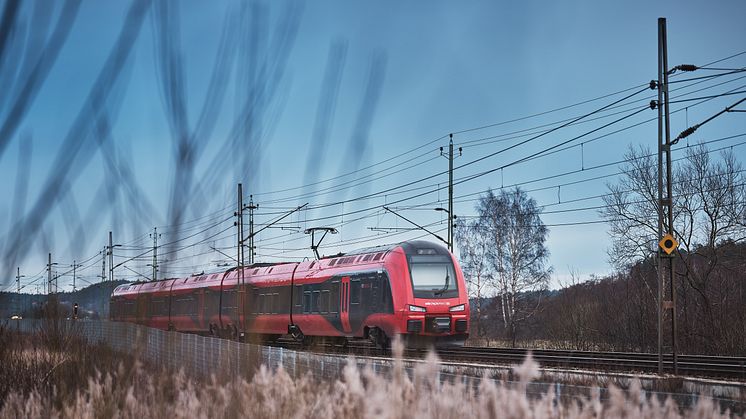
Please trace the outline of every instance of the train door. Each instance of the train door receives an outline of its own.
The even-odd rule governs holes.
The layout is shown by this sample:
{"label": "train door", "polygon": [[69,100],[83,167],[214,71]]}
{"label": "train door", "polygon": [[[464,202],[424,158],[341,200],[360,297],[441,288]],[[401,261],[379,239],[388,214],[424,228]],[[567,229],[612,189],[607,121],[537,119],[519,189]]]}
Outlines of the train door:
{"label": "train door", "polygon": [[340,318],[343,330],[346,333],[350,333],[352,330],[350,323],[350,276],[346,276],[341,278],[340,295]]}
{"label": "train door", "polygon": [[364,301],[369,301],[369,308],[370,312],[380,312],[380,295],[381,291],[379,288],[379,280],[377,276],[373,274],[367,277],[365,282],[366,282],[363,286],[370,290],[369,295],[364,297]]}
{"label": "train door", "polygon": [[362,282],[360,276],[354,276],[349,279],[348,295],[349,317],[350,329],[355,330],[359,329],[366,316],[364,306],[362,303]]}
{"label": "train door", "polygon": [[138,293],[136,303],[136,324],[147,324],[148,313],[148,309],[150,297],[148,294],[142,293],[143,294]]}
{"label": "train door", "polygon": [[214,307],[214,300],[215,302],[214,292],[207,288],[204,290],[203,297],[202,314],[201,316],[205,324],[203,326],[210,328],[210,315],[213,311],[213,310],[217,311]]}
{"label": "train door", "polygon": [[341,324],[341,309],[342,305],[341,292],[341,280],[338,278],[333,278],[330,280],[329,295],[329,311],[327,317],[332,323],[337,324]]}

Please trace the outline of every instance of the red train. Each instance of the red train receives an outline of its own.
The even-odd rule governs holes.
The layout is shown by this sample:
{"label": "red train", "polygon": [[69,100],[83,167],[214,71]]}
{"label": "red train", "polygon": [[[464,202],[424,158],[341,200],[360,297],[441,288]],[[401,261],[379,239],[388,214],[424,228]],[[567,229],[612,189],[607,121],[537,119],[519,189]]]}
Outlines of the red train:
{"label": "red train", "polygon": [[300,340],[319,337],[340,339],[355,338],[370,339],[380,346],[387,346],[393,336],[400,335],[410,344],[461,344],[469,335],[469,303],[463,275],[453,255],[442,246],[424,241],[410,241],[390,246],[365,249],[342,255],[297,263],[257,264],[239,270],[235,268],[225,272],[181,278],[121,285],[112,292],[110,303],[110,320],[127,321],[163,329],[241,338],[270,339],[287,333]]}

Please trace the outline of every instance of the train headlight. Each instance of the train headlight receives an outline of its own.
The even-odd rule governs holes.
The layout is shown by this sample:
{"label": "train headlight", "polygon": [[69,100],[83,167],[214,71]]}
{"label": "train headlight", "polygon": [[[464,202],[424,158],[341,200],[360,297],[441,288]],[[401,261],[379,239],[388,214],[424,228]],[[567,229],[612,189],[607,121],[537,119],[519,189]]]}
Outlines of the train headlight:
{"label": "train headlight", "polygon": [[413,305],[408,305],[408,308],[410,312],[426,312],[426,308],[424,307],[417,306]]}
{"label": "train headlight", "polygon": [[461,304],[456,306],[450,307],[449,311],[452,312],[457,312],[464,311],[465,309],[465,304]]}

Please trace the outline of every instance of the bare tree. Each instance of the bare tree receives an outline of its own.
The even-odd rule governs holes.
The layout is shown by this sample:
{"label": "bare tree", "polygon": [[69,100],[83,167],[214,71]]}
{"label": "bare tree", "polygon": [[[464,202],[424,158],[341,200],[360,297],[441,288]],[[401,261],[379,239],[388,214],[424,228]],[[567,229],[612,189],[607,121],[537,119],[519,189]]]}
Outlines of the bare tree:
{"label": "bare tree", "polygon": [[480,231],[485,235],[489,250],[489,260],[494,273],[493,282],[499,297],[503,324],[514,346],[519,325],[535,314],[541,301],[534,293],[546,290],[551,270],[547,265],[549,253],[544,244],[548,231],[540,218],[540,210],[535,201],[519,188],[508,191],[502,190],[497,195],[490,190],[480,199],[477,205],[479,216]]}
{"label": "bare tree", "polygon": [[[739,241],[745,238],[744,215],[746,211],[746,188],[742,168],[731,150],[723,150],[720,161],[713,161],[704,144],[687,149],[686,157],[675,169],[673,187],[674,203],[674,232],[688,254],[701,247],[713,248],[720,242],[727,239]],[[658,240],[657,234],[657,166],[653,155],[647,147],[629,148],[625,156],[626,164],[622,167],[623,175],[617,184],[608,184],[610,193],[604,197],[605,207],[600,213],[609,221],[612,244],[609,254],[611,262],[619,268],[651,256],[651,250]]]}
{"label": "bare tree", "polygon": [[610,234],[612,241],[612,245],[608,252],[610,262],[619,269],[624,269],[636,261],[650,256],[652,246],[657,240],[657,215],[659,207],[657,203],[657,171],[654,156],[649,149],[642,147],[636,148],[630,147],[625,156],[626,165],[622,167],[623,175],[616,184],[608,184],[609,194],[604,197],[605,208],[601,210],[601,215],[609,221]]}
{"label": "bare tree", "polygon": [[489,291],[488,286],[493,280],[493,276],[489,261],[490,247],[489,239],[483,230],[479,219],[466,222],[460,219],[455,228],[455,238],[458,242],[462,270],[464,274],[470,298],[475,298],[476,318],[476,337],[484,337],[485,332],[481,322],[484,316],[483,309],[484,299]]}

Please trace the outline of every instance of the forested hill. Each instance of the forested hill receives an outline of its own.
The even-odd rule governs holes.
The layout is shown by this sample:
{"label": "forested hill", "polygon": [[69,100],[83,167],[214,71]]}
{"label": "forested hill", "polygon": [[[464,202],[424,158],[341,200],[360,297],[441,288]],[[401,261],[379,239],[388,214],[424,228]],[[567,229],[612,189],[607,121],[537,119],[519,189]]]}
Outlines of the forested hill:
{"label": "forested hill", "polygon": [[[636,263],[624,271],[613,275],[572,284],[558,291],[533,293],[526,299],[526,304],[538,304],[539,308],[534,316],[526,321],[517,336],[517,346],[536,346],[583,350],[604,350],[657,352],[657,313],[656,308],[658,280],[655,259],[651,257]],[[675,268],[676,308],[678,328],[678,345],[680,353],[722,355],[746,355],[746,243],[726,241],[713,248],[699,246],[688,252],[681,252],[674,257]],[[502,325],[500,298],[483,299],[482,320],[485,337],[508,340],[508,334]],[[666,312],[663,327],[664,351],[670,351],[672,339],[670,310]],[[472,320],[472,336],[476,337],[476,321]],[[476,316],[475,303],[472,299],[472,315]]]}
{"label": "forested hill", "polygon": [[[59,303],[63,308],[63,313],[71,313],[73,303],[79,303],[79,318],[108,318],[108,308],[109,296],[114,288],[128,281],[118,280],[117,281],[97,283],[74,292],[62,292],[57,294]],[[42,310],[47,301],[47,295],[6,292],[0,294],[0,319],[6,319],[19,314],[25,318],[32,318],[41,316]]]}

